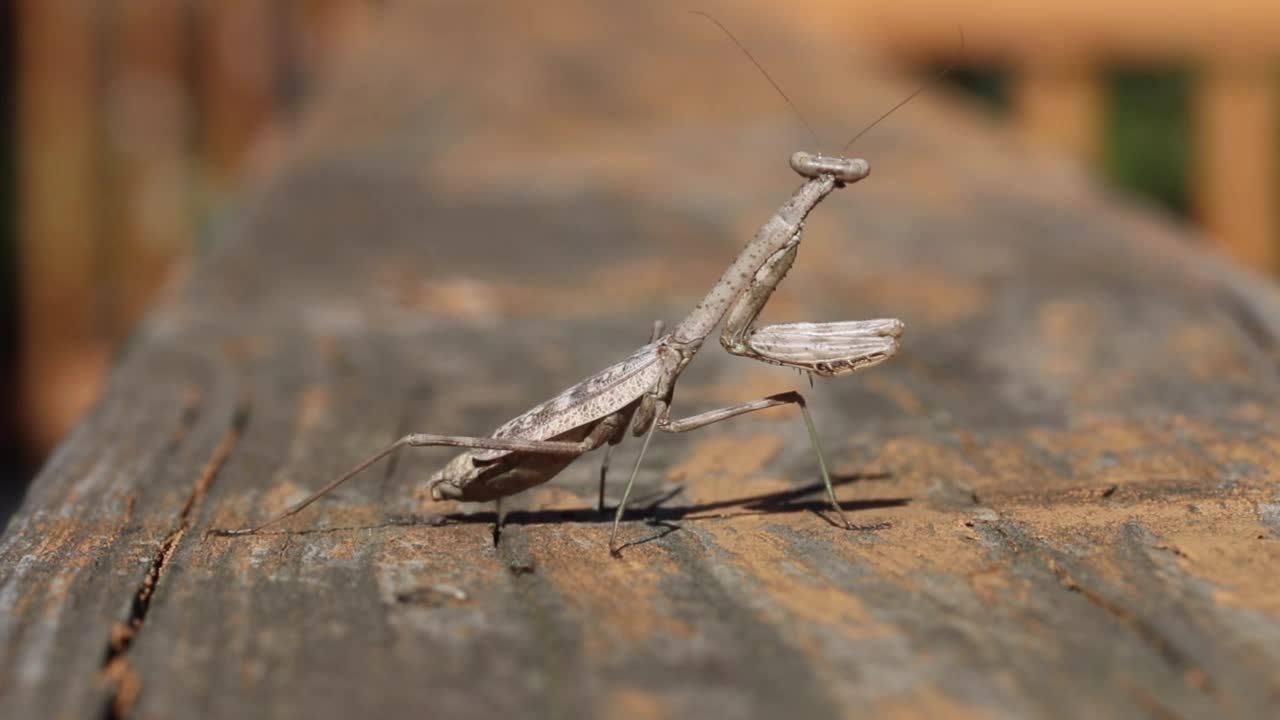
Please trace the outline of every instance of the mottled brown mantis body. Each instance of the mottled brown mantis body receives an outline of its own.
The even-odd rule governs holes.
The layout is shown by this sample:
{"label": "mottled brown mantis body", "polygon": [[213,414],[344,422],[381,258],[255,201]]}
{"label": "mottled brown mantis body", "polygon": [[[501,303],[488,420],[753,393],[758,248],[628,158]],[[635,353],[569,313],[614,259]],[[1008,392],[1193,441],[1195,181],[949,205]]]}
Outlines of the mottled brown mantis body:
{"label": "mottled brown mantis body", "polygon": [[807,180],[761,228],[694,310],[667,335],[656,326],[654,339],[624,360],[588,378],[513,419],[485,437],[411,433],[399,439],[287,511],[255,527],[229,532],[235,534],[251,533],[290,517],[383,457],[404,446],[448,446],[468,448],[431,477],[427,485],[435,500],[489,501],[512,495],[551,479],[584,452],[620,443],[629,429],[645,439],[616,512],[610,550],[616,552],[616,535],[642,458],[655,429],[677,434],[765,408],[793,404],[802,411],[831,505],[847,527],[851,527],[837,501],[813,423],[800,392],[786,392],[676,420],[670,414],[676,381],[717,325],[727,317],[720,341],[729,353],[829,377],[843,375],[878,364],[895,354],[904,325],[893,319],[828,323],[794,323],[755,328],[752,324],[796,258],[806,216],[834,189],[864,179],[870,171],[866,161],[795,153],[790,166]]}
{"label": "mottled brown mantis body", "polygon": [[845,527],[852,528],[836,498],[815,427],[802,394],[793,390],[679,419],[671,417],[671,405],[677,380],[718,324],[724,321],[720,344],[732,354],[828,377],[845,375],[883,362],[897,351],[904,324],[894,319],[821,323],[791,323],[755,328],[754,322],[796,258],[806,217],[832,191],[867,178],[870,168],[865,160],[797,152],[790,159],[791,168],[806,180],[761,227],[694,310],[667,335],[656,322],[650,342],[625,359],[580,382],[500,426],[490,436],[462,436],[413,433],[400,438],[283,513],[253,527],[223,533],[247,535],[292,516],[382,458],[403,447],[445,446],[467,448],[427,480],[433,500],[496,501],[548,481],[584,453],[606,446],[600,479],[600,505],[602,509],[609,451],[630,432],[645,437],[616,512],[609,544],[611,553],[618,554],[617,533],[643,456],[655,430],[680,434],[740,415],[782,405],[795,405],[801,410],[829,500]]}

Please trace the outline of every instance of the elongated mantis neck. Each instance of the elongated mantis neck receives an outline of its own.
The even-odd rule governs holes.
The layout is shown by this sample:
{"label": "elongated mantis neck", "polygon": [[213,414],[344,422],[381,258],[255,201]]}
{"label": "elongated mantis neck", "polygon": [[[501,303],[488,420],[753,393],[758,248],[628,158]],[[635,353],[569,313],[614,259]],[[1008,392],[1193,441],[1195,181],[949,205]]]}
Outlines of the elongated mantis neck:
{"label": "elongated mantis neck", "polygon": [[723,318],[736,299],[748,286],[753,276],[769,257],[784,247],[800,232],[802,223],[815,206],[835,188],[837,180],[831,175],[823,175],[806,181],[780,209],[777,213],[764,223],[753,238],[696,307],[673,331],[673,338],[678,342],[690,344],[699,343],[707,337]]}

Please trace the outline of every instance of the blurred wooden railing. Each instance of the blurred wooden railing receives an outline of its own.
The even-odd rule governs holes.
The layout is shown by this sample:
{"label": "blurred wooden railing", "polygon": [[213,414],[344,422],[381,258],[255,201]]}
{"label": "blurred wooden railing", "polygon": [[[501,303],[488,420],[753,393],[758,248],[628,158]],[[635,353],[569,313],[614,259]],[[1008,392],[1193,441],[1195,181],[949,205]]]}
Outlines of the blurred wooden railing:
{"label": "blurred wooden railing", "polygon": [[[1100,159],[1105,105],[1103,71],[1110,66],[1186,66],[1193,74],[1192,119],[1193,135],[1192,200],[1196,217],[1220,248],[1238,261],[1266,271],[1280,271],[1280,219],[1276,211],[1280,193],[1280,1],[1264,0],[832,0],[823,5],[843,14],[844,25],[905,58],[923,60],[961,56],[961,62],[1009,67],[1015,73],[1013,101],[1016,122],[1032,137],[1045,140],[1089,162]],[[963,28],[965,41],[961,52],[956,28]]]}
{"label": "blurred wooden railing", "polygon": [[201,225],[221,206],[262,145],[263,129],[283,125],[304,89],[322,75],[328,62],[362,35],[372,3],[368,0],[116,0],[21,0],[17,6],[19,73],[18,153],[22,422],[37,453],[50,448],[97,395],[108,358],[171,274],[190,253]]}
{"label": "blurred wooden railing", "polygon": [[[96,395],[110,354],[192,247],[197,233],[257,157],[264,158],[263,129],[286,127],[291,111],[336,55],[358,45],[377,2],[368,0],[19,0],[20,81],[19,151],[23,420],[36,451],[50,448]],[[1071,0],[822,0],[804,12],[836,37],[871,41],[911,62],[947,58],[1015,67],[1017,119],[1027,132],[1088,160],[1100,154],[1103,102],[1100,70],[1111,63],[1157,64],[1184,61],[1200,73],[1195,102],[1195,196],[1198,216],[1227,253],[1255,267],[1277,269],[1280,247],[1275,213],[1277,142],[1276,58],[1280,56],[1280,3],[1255,0]],[[957,27],[966,33],[963,50],[957,42]]]}

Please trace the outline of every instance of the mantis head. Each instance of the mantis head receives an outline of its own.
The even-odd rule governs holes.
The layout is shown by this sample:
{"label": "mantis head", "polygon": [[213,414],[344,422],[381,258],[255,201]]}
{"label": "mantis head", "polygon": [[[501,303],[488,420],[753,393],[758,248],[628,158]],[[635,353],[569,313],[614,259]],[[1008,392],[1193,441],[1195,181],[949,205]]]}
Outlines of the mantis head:
{"label": "mantis head", "polygon": [[799,150],[790,157],[790,167],[802,177],[815,178],[824,175],[832,175],[840,185],[857,182],[867,177],[871,171],[868,161],[858,158],[847,158],[808,153]]}

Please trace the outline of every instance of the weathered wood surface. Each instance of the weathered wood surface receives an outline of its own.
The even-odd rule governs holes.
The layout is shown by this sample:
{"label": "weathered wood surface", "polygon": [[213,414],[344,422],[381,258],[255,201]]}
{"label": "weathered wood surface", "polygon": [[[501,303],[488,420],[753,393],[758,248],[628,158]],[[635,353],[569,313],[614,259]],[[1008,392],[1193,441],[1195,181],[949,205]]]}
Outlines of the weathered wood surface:
{"label": "weathered wood surface", "polygon": [[[681,491],[624,528],[635,544],[617,561],[606,554],[608,522],[590,510],[597,457],[584,458],[551,484],[521,496],[496,548],[491,508],[432,505],[416,489],[448,451],[406,453],[270,534],[233,539],[205,533],[264,518],[403,431],[482,432],[641,344],[652,319],[683,314],[760,222],[798,183],[784,167],[801,134],[758,76],[708,25],[675,9],[465,5],[433,10],[397,8],[306,120],[285,172],[257,192],[225,246],[195,270],[183,294],[158,311],[118,363],[107,398],[47,464],[0,544],[0,717],[498,716],[1265,717],[1280,703],[1280,511],[1277,358],[1280,305],[1273,291],[1194,250],[1184,232],[1115,202],[1081,175],[1010,141],[974,112],[924,96],[859,144],[873,177],[828,199],[812,218],[798,263],[767,312],[767,320],[900,316],[909,325],[903,354],[881,368],[807,390],[855,521],[893,523],[879,532],[841,532],[818,517],[823,501],[800,421],[787,412],[725,423],[690,435],[656,438],[641,476],[646,492]],[[906,89],[841,31],[757,9],[724,15],[833,140],[888,106]],[[791,373],[727,356],[712,343],[683,379],[676,403],[689,412],[807,384]]]}

